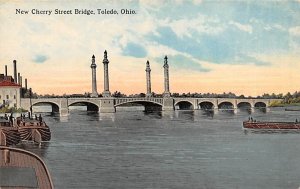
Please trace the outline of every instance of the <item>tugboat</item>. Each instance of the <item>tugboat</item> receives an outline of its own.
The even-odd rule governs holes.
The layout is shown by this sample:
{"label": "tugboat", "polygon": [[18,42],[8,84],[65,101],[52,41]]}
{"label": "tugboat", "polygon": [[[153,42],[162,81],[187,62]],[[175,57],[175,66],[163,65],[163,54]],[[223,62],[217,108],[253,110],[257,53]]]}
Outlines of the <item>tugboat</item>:
{"label": "tugboat", "polygon": [[300,130],[300,121],[299,123],[297,119],[295,122],[265,122],[253,120],[252,118],[247,121],[244,121],[243,124],[243,128],[246,129],[252,129],[256,130],[260,129],[265,130]]}
{"label": "tugboat", "polygon": [[18,131],[18,128],[13,126],[12,116],[11,115],[9,119],[5,114],[5,117],[1,117],[0,120],[0,146],[8,146],[18,144],[20,141],[20,135]]}
{"label": "tugboat", "polygon": [[22,117],[18,117],[16,123],[17,121],[18,130],[20,134],[21,140],[33,141],[39,143],[40,143],[43,141],[49,141],[51,138],[51,134],[50,129],[47,125],[43,120],[41,116],[41,114],[38,118],[37,115],[35,119],[33,119],[29,116],[30,117],[26,117],[22,115],[20,116]]}
{"label": "tugboat", "polygon": [[53,189],[53,185],[51,177],[47,168],[44,162],[36,155],[32,153],[25,150],[15,148],[0,146],[0,188],[19,189],[24,188],[47,189]]}

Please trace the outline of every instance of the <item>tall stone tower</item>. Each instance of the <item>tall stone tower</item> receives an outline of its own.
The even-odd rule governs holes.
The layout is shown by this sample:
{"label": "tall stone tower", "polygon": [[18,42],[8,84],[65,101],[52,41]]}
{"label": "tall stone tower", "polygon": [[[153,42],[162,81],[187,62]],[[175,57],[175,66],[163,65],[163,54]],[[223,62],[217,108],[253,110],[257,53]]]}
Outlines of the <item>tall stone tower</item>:
{"label": "tall stone tower", "polygon": [[163,97],[169,97],[171,96],[169,88],[169,69],[168,60],[167,56],[165,56],[164,61],[164,67],[163,65],[164,71],[164,90],[165,90],[163,94]]}
{"label": "tall stone tower", "polygon": [[97,66],[95,63],[95,57],[93,54],[92,59],[92,63],[90,67],[91,67],[92,71],[92,92],[91,97],[98,97],[97,88],[96,72],[96,68]]}
{"label": "tall stone tower", "polygon": [[150,76],[151,71],[149,61],[147,61],[146,64],[146,71],[145,69],[146,73],[146,80],[147,90],[146,97],[150,97],[152,96],[151,89],[151,74]]}
{"label": "tall stone tower", "polygon": [[105,49],[104,54],[103,64],[104,66],[104,89],[103,94],[102,92],[103,97],[110,97],[111,95],[110,91],[109,90],[109,81],[108,66],[109,60],[108,62],[107,56],[107,52]]}

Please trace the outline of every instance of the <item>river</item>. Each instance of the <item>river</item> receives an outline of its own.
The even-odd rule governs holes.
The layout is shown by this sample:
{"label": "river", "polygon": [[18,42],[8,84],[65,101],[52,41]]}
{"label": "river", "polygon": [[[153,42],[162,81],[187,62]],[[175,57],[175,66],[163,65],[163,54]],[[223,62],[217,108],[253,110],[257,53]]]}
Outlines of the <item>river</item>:
{"label": "river", "polygon": [[113,189],[170,189],[231,189],[235,188],[248,189],[280,189],[287,188],[296,189],[300,187],[300,133],[289,132],[283,133],[262,133],[244,132],[242,128],[242,122],[250,116],[258,120],[268,120],[289,121],[300,120],[300,112],[288,112],[281,108],[273,108],[266,112],[256,110],[250,114],[248,111],[239,111],[235,113],[231,111],[220,111],[213,113],[200,110],[190,111],[158,112],[148,113],[141,111],[118,111],[114,114],[101,114],[73,109],[67,117],[61,117],[54,115],[44,114],[45,121],[50,126],[52,133],[52,138],[50,142],[44,143],[40,146],[32,143],[26,143],[17,146],[39,154],[47,165],[51,174],[56,189],[78,188],[86,189],[90,188]]}

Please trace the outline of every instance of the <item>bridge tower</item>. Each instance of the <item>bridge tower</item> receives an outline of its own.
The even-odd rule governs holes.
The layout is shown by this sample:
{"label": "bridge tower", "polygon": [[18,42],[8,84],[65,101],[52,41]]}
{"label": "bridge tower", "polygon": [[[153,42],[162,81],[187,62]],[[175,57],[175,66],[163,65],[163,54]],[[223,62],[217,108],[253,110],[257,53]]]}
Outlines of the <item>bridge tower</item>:
{"label": "bridge tower", "polygon": [[103,64],[104,66],[104,89],[103,94],[102,92],[103,97],[110,97],[111,95],[111,94],[109,90],[109,81],[108,68],[108,64],[109,62],[107,58],[107,52],[105,49],[104,54]]}
{"label": "bridge tower", "polygon": [[163,94],[163,105],[162,110],[167,111],[173,111],[174,109],[174,100],[175,99],[171,98],[171,94],[169,88],[169,69],[168,60],[167,56],[165,56],[164,61],[164,67],[163,65],[164,71],[164,88],[165,90]]}
{"label": "bridge tower", "polygon": [[146,73],[146,78],[147,90],[146,97],[150,97],[152,96],[151,89],[151,74],[150,76],[151,71],[149,62],[147,59],[146,66],[146,71],[145,69]]}
{"label": "bridge tower", "polygon": [[171,96],[169,88],[169,69],[168,60],[167,56],[165,56],[164,61],[164,67],[163,65],[164,71],[164,88],[165,90],[163,94],[164,97],[169,97]]}
{"label": "bridge tower", "polygon": [[96,68],[97,66],[95,63],[95,57],[93,54],[92,59],[92,63],[90,67],[91,67],[92,71],[92,92],[91,97],[98,97],[97,88],[96,72]]}

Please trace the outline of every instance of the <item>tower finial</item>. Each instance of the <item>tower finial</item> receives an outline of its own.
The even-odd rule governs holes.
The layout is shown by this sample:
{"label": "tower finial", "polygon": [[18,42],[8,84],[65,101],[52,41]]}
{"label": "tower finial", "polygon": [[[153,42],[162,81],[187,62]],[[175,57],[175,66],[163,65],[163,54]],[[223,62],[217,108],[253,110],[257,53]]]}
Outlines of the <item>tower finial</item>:
{"label": "tower finial", "polygon": [[94,59],[95,58],[94,53],[92,57]]}
{"label": "tower finial", "polygon": [[107,51],[105,49],[104,54],[104,58],[107,59]]}
{"label": "tower finial", "polygon": [[165,64],[168,63],[168,59],[167,54],[164,59],[166,60],[164,62]]}

